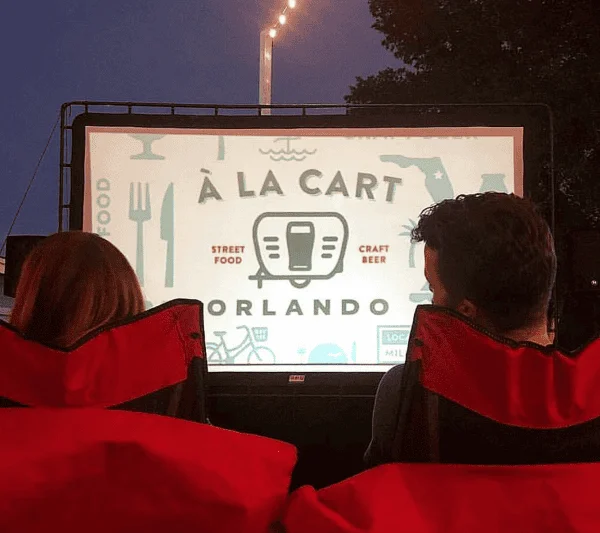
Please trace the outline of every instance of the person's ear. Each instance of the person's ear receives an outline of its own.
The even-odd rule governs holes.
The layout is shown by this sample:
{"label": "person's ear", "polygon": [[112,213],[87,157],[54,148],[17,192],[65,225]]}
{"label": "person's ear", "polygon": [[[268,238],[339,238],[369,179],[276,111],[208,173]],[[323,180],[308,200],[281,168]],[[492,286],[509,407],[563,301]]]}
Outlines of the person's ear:
{"label": "person's ear", "polygon": [[458,312],[472,320],[475,320],[477,317],[477,307],[470,301],[465,299],[460,302],[457,307]]}

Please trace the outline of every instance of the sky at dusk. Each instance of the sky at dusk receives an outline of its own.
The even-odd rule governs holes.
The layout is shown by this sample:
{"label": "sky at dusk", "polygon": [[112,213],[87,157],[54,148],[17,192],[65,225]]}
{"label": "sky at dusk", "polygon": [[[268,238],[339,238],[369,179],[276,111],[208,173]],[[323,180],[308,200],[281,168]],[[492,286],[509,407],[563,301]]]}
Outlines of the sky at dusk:
{"label": "sky at dusk", "polygon": [[[4,237],[64,102],[78,100],[158,101],[182,103],[258,103],[258,62],[260,30],[275,19],[285,0],[101,0],[21,0],[4,3],[0,20],[1,77],[0,90],[0,243]],[[273,103],[340,103],[357,76],[373,74],[382,68],[399,64],[381,45],[381,35],[371,28],[372,21],[367,0],[298,0],[298,6],[274,48]],[[12,234],[45,234],[57,230],[57,209],[59,149],[58,128]]]}

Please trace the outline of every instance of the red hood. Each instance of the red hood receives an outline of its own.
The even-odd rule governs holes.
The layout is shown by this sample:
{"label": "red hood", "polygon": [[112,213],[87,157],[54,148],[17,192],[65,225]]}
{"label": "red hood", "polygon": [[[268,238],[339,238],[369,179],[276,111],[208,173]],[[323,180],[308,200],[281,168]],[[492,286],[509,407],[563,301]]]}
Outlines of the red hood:
{"label": "red hood", "polygon": [[556,428],[572,426],[600,417],[600,338],[575,353],[566,354],[552,347],[544,347],[530,343],[518,343],[491,335],[450,310],[429,306],[420,306],[416,313],[408,353],[409,360],[420,360],[422,364],[421,382],[425,388],[484,416],[504,424],[533,428]]}
{"label": "red hood", "polygon": [[118,405],[186,380],[189,364],[193,357],[204,357],[204,335],[202,317],[202,303],[190,300],[175,300],[118,324],[92,332],[68,349],[60,349],[27,340],[11,326],[0,321],[0,396],[25,405],[52,407],[106,407]]}
{"label": "red hood", "polygon": [[295,447],[282,442],[160,416],[126,412],[88,409],[17,409],[0,409],[0,532],[5,533],[30,533],[55,531],[63,533],[208,532],[264,533],[271,522],[278,519],[283,508],[296,458]]}
{"label": "red hood", "polygon": [[425,464],[390,464],[371,470],[331,487],[318,491],[310,487],[302,487],[291,496],[283,520],[287,533],[420,533],[597,533],[600,529],[600,507],[597,501],[597,495],[600,488],[600,464],[503,467]]}

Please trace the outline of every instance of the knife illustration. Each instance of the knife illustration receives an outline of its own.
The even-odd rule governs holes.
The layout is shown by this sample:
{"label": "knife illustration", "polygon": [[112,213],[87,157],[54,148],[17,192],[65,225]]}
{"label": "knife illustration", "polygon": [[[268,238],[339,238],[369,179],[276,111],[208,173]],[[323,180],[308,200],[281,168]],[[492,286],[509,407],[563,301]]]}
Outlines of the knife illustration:
{"label": "knife illustration", "polygon": [[223,136],[219,136],[218,141],[218,158],[216,158],[220,161],[225,159],[225,143],[224,138]]}
{"label": "knife illustration", "polygon": [[167,242],[165,276],[165,287],[173,288],[174,282],[174,186],[172,182],[168,187],[164,195],[161,209],[160,232],[160,238]]}

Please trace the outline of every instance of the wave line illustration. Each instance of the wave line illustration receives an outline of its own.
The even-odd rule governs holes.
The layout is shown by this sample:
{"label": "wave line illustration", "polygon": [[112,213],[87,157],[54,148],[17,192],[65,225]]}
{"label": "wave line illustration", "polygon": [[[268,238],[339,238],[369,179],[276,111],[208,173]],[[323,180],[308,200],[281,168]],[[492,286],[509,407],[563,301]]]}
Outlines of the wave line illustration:
{"label": "wave line illustration", "polygon": [[317,151],[317,149],[309,150],[304,149],[300,150],[293,149],[291,146],[292,141],[296,141],[302,139],[299,137],[282,137],[274,140],[275,143],[284,141],[286,145],[285,147],[278,150],[275,150],[271,148],[267,150],[259,149],[260,154],[269,156],[272,161],[283,161],[287,162],[294,161],[304,161],[309,156],[314,155]]}
{"label": "wave line illustration", "polygon": [[315,149],[311,151],[307,150],[298,151],[293,149],[288,151],[284,149],[275,151],[271,149],[264,151],[266,150],[258,149],[262,155],[269,155],[273,161],[303,161],[307,157],[315,154],[317,150]]}

